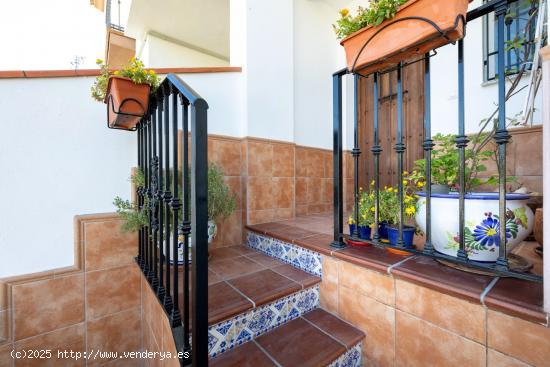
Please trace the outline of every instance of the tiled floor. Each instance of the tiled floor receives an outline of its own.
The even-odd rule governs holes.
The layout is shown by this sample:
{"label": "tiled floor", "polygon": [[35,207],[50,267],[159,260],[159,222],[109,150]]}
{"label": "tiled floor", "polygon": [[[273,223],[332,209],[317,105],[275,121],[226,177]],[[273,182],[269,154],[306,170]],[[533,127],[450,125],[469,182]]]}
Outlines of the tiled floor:
{"label": "tiled floor", "polygon": [[[298,217],[292,220],[246,226],[251,231],[301,246],[325,255],[329,255],[365,267],[385,273],[390,271],[394,276],[418,283],[434,289],[479,303],[481,295],[495,277],[466,272],[446,266],[432,259],[420,256],[415,256],[402,263],[404,256],[390,253],[383,249],[372,246],[366,247],[348,247],[339,251],[330,247],[333,230],[333,218],[332,213]],[[534,321],[544,321],[546,317],[542,307],[543,303],[543,289],[541,283],[525,281],[508,278],[500,278],[494,286],[485,296],[484,301],[489,307],[525,317]],[[542,260],[533,250],[539,245],[535,242],[524,242],[515,248],[513,252],[519,254],[533,263],[532,273],[540,275],[542,271]],[[418,249],[423,248],[423,238],[416,236],[414,241]],[[344,226],[346,232],[348,226]]]}
{"label": "tiled floor", "polygon": [[264,335],[255,340],[245,344],[214,359],[210,362],[210,366],[219,367],[232,367],[295,366],[305,367],[314,366],[327,366],[336,359],[361,341],[365,336],[362,332],[334,316],[321,309],[316,309],[307,314],[292,321]]}
{"label": "tiled floor", "polygon": [[[214,324],[233,316],[317,284],[322,280],[318,277],[307,273],[245,246],[234,246],[210,250],[209,271],[209,325]],[[183,305],[183,290],[180,288],[180,305]]]}

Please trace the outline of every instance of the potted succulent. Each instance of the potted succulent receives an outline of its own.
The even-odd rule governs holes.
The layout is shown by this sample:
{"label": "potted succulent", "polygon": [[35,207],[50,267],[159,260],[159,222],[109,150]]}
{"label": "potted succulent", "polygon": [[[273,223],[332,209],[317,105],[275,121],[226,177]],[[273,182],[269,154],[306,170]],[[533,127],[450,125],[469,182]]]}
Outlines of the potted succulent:
{"label": "potted succulent", "polygon": [[100,69],[100,74],[96,79],[91,89],[92,98],[107,104],[107,122],[109,127],[118,129],[133,130],[141,118],[147,113],[150,93],[155,92],[159,85],[159,79],[153,70],[145,70],[142,62],[138,59],[132,58],[128,65],[119,70],[111,71],[105,63],[100,58],[96,62]]}
{"label": "potted succulent", "polygon": [[[471,260],[486,262],[495,262],[499,254],[498,248],[500,244],[499,194],[495,192],[488,192],[481,189],[494,187],[498,182],[498,176],[483,178],[478,176],[487,170],[484,163],[489,160],[497,161],[496,149],[481,149],[487,145],[480,147],[483,142],[491,141],[492,135],[483,133],[473,136],[469,147],[465,149],[466,164],[465,169],[465,241],[466,251]],[[452,135],[437,135],[435,139],[437,144],[433,153],[432,166],[432,181],[438,183],[445,183],[451,188],[451,192],[432,192],[431,201],[431,212],[432,244],[437,251],[454,257],[459,247],[459,222],[457,218],[459,207],[459,179],[458,170],[459,166],[458,155],[453,143],[457,136]],[[530,195],[523,193],[506,193],[506,233],[508,249],[520,243],[530,234],[533,228],[534,214],[527,205]],[[426,193],[422,191],[417,193],[420,197],[416,219],[419,228],[424,231],[426,227]],[[424,160],[420,160],[415,163],[418,170],[413,172],[415,179],[424,182]],[[515,182],[515,177],[507,176],[507,182]]]}
{"label": "potted succulent", "polygon": [[341,44],[345,49],[348,69],[353,72],[361,72],[365,74],[381,69],[416,56],[422,56],[428,51],[460,39],[464,36],[466,16],[469,0],[371,0],[367,8],[359,7],[356,15],[352,16],[348,10],[344,9],[340,11],[340,17],[334,26],[338,38],[342,39]]}
{"label": "potted succulent", "polygon": [[[215,164],[210,163],[208,169],[208,244],[210,245],[214,239],[217,233],[217,224],[221,221],[230,216],[235,211],[236,205],[236,196],[225,182],[223,170]],[[142,228],[149,226],[149,210],[150,203],[147,197],[141,210],[132,202],[116,197],[113,203],[117,209],[117,212],[123,220],[122,231],[137,231]],[[143,174],[139,169],[132,175],[131,180],[136,188],[145,187],[145,179]],[[180,234],[178,238],[178,262],[183,265],[184,249],[184,237]],[[184,200],[181,188],[182,184],[180,179],[180,200]],[[179,217],[182,219],[183,209],[179,209],[181,210]],[[189,247],[192,247],[191,238],[189,238]],[[166,238],[171,239],[173,234],[169,234]],[[169,258],[172,263],[173,259],[171,252]]]}

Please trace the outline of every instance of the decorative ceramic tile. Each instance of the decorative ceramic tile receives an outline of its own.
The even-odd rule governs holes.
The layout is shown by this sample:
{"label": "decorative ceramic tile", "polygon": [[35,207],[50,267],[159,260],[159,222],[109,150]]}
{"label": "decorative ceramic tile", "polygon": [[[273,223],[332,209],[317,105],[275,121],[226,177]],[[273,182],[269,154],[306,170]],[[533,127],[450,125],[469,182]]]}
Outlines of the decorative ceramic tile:
{"label": "decorative ceramic tile", "polygon": [[361,343],[359,343],[352,348],[348,350],[336,360],[329,365],[329,367],[358,367],[362,366],[362,362]]}
{"label": "decorative ceramic tile", "polygon": [[275,301],[249,311],[209,327],[209,353],[212,358],[244,343],[249,341],[318,307],[319,305],[319,284]]}
{"label": "decorative ceramic tile", "polygon": [[292,244],[287,243],[277,239],[257,234],[253,232],[248,232],[248,246],[280,260],[304,271],[317,276],[322,277],[322,266],[320,253],[315,252],[305,248]]}

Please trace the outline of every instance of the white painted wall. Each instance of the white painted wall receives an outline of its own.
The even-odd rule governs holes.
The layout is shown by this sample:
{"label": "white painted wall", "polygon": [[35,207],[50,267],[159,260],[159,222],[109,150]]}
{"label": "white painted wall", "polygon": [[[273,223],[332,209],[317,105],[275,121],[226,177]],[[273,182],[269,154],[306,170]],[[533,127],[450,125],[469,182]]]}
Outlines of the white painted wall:
{"label": "white painted wall", "polygon": [[[88,93],[94,78],[88,77],[21,79],[0,79],[0,108],[3,112],[2,123],[2,141],[0,145],[0,200],[1,204],[0,218],[0,278],[72,265],[74,257],[73,216],[81,214],[115,211],[112,202],[115,196],[130,198],[129,169],[136,164],[136,133],[106,129],[106,106],[91,99]],[[240,73],[215,73],[211,74],[183,74],[179,76],[209,102],[209,133],[234,136],[240,136],[241,108]]]}
{"label": "white painted wall", "polygon": [[2,123],[2,142],[0,146],[0,193],[1,197],[0,228],[0,277],[41,271],[73,264],[73,216],[81,214],[113,211],[112,199],[117,195],[130,197],[129,168],[135,165],[136,139],[135,134],[107,129],[105,119],[105,105],[92,100],[88,94],[93,77],[74,78],[26,79],[0,79],[0,108],[3,112]]}
{"label": "white painted wall", "polygon": [[225,60],[212,56],[170,41],[148,34],[138,55],[148,67],[157,68],[182,67],[208,67],[229,66],[229,62]]}

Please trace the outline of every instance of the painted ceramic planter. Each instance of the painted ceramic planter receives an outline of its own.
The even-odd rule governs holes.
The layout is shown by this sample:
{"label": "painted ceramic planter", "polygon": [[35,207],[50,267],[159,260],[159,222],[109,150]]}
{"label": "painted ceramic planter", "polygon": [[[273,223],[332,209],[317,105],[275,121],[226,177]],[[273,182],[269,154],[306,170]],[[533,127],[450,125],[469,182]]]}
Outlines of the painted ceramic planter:
{"label": "painted ceramic planter", "polygon": [[[498,251],[500,243],[499,232],[500,225],[498,193],[474,193],[466,195],[465,206],[465,240],[466,250],[470,259],[475,261],[494,262],[498,259]],[[455,257],[459,246],[458,239],[459,223],[458,219],[459,207],[459,196],[457,193],[432,195],[431,227],[432,231],[432,242],[436,251]],[[507,248],[509,250],[522,241],[530,234],[533,228],[534,215],[531,209],[526,205],[530,195],[510,193],[506,195],[506,203],[507,207],[506,224]],[[420,191],[419,207],[416,216],[416,222],[423,232],[426,228],[426,216],[425,193]]]}
{"label": "painted ceramic planter", "polygon": [[[341,41],[341,45],[345,48],[348,70],[360,72],[366,74],[392,66],[402,61],[418,56],[422,56],[427,52],[462,38],[465,33],[465,20],[468,4],[472,0],[410,0],[402,5],[394,18],[385,21],[376,27],[368,26],[350,35]],[[440,30],[447,36],[442,38]]]}
{"label": "painted ceramic planter", "polygon": [[[403,242],[405,247],[409,248],[413,248],[413,242],[415,231],[415,227],[405,225],[403,229]],[[387,229],[388,238],[389,242],[393,245],[397,245],[399,236],[399,227],[388,226]]]}
{"label": "painted ceramic planter", "polygon": [[[208,222],[208,245],[210,246],[214,239],[217,234],[217,225],[214,221],[210,220]],[[184,264],[184,236],[179,234],[178,241],[178,264]],[[191,255],[192,241],[192,237],[190,236],[188,241],[189,253],[189,263],[193,262],[192,261]],[[173,264],[173,256],[174,255],[170,254],[170,263]]]}
{"label": "painted ceramic planter", "polygon": [[107,112],[108,126],[112,128],[128,130],[133,130],[142,117],[147,113],[149,101],[150,87],[148,84],[137,84],[128,78],[116,76],[111,76],[108,81],[107,94],[104,102],[107,104]]}

